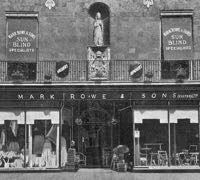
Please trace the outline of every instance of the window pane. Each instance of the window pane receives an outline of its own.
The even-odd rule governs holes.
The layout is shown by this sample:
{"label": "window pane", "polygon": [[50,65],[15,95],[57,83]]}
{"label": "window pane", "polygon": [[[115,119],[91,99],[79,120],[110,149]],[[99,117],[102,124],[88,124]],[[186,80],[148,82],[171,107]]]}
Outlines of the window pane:
{"label": "window pane", "polygon": [[165,61],[161,62],[161,75],[162,79],[188,79],[189,77],[189,62],[187,61]]}
{"label": "window pane", "polygon": [[198,161],[199,157],[198,145],[198,125],[195,123],[190,123],[193,122],[189,119],[178,119],[177,123],[171,124],[171,134],[172,144],[171,148],[172,156],[172,165],[181,166],[197,166],[199,162]]}
{"label": "window pane", "polygon": [[[135,124],[135,134],[134,132],[135,138],[135,146],[134,144],[135,150],[134,149],[135,154],[135,166],[168,166],[168,158],[169,154],[168,149],[168,126],[167,122],[162,120],[163,117],[161,115],[160,119],[149,119],[144,119],[143,118],[141,122]],[[134,118],[137,119],[137,117]]]}
{"label": "window pane", "polygon": [[8,62],[8,79],[11,80],[35,80],[36,78],[36,63],[29,63],[13,62]]}

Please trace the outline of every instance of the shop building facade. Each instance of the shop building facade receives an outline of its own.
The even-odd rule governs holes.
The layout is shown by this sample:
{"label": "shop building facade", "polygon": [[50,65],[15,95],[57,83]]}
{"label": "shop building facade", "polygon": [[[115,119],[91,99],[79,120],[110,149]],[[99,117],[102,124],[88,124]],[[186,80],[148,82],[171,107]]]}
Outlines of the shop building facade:
{"label": "shop building facade", "polygon": [[77,152],[76,157],[82,158],[81,166],[92,167],[110,167],[114,148],[120,144],[128,146],[134,169],[191,168],[199,168],[199,158],[200,145],[199,124],[200,119],[199,104],[199,83],[200,79],[199,66],[200,58],[199,32],[200,4],[197,0],[187,1],[173,1],[167,2],[156,0],[131,0],[117,1],[105,0],[96,2],[92,0],[87,1],[77,0],[66,1],[62,0],[28,1],[12,2],[5,0],[0,6],[0,37],[1,41],[0,50],[0,129],[1,133],[0,152],[1,156],[0,163],[1,169],[26,169],[31,170],[64,169],[72,157],[68,157],[68,150],[73,146]]}

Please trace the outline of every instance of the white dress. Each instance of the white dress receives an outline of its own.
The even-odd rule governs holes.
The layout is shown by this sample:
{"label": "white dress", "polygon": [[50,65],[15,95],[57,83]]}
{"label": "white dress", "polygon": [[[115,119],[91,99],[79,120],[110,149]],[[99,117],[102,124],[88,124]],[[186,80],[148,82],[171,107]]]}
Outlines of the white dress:
{"label": "white dress", "polygon": [[64,137],[61,137],[61,166],[64,167],[67,161],[67,152],[66,141]]}

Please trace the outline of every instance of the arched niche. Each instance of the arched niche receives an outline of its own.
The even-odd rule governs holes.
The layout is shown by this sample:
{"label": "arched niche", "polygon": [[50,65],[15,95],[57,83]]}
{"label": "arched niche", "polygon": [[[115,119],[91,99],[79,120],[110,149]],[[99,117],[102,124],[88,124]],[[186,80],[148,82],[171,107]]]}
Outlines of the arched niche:
{"label": "arched niche", "polygon": [[101,2],[97,2],[95,3],[94,3],[90,6],[88,11],[89,17],[89,45],[92,46],[94,45],[95,47],[94,38],[94,23],[96,15],[99,12],[101,15],[101,19],[103,23],[103,45],[101,46],[109,46],[110,44],[110,10],[109,6]]}

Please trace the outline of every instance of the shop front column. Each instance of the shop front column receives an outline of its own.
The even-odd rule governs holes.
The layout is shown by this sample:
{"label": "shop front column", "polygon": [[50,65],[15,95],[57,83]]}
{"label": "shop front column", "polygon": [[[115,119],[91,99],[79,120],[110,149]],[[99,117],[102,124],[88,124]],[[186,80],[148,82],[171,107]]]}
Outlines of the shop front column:
{"label": "shop front column", "polygon": [[136,166],[140,165],[140,152],[139,141],[139,137],[136,137],[135,123],[134,108],[133,109],[134,105],[132,108],[132,115],[133,131],[133,158],[134,156],[133,166]]}
{"label": "shop front column", "polygon": [[31,168],[33,166],[32,159],[32,143],[33,145],[32,136],[32,125],[30,124],[28,125],[29,133],[29,148],[28,146],[29,150],[29,156],[30,164],[29,164]]}
{"label": "shop front column", "polygon": [[200,165],[200,103],[199,101],[198,112],[198,127],[199,125],[198,129],[199,131],[198,138],[198,143],[199,157],[199,167]]}
{"label": "shop front column", "polygon": [[60,142],[59,144],[60,138],[59,134],[60,136],[60,130],[59,132],[60,129],[58,124],[57,127],[56,126],[57,130],[56,144],[56,157],[57,161],[56,166],[59,166],[60,162],[59,164],[59,153],[60,155],[59,150],[59,146]]}
{"label": "shop front column", "polygon": [[168,106],[167,111],[169,112],[167,112],[168,126],[168,166],[172,165],[171,164],[171,140],[170,135],[171,137],[170,124],[170,103],[168,100]]}
{"label": "shop front column", "polygon": [[174,149],[174,153],[173,151],[174,154],[174,158],[175,156],[174,161],[175,167],[177,165],[176,160],[176,154],[177,150],[176,143],[176,123],[173,123],[173,129],[174,133],[173,131],[174,141],[174,145],[173,143]]}
{"label": "shop front column", "polygon": [[[25,122],[25,139],[24,152],[24,164],[26,168],[26,161],[27,151],[26,153],[27,149],[27,111],[25,110],[24,118]],[[25,104],[26,106],[26,101]],[[31,150],[31,152],[32,152],[32,151]]]}
{"label": "shop front column", "polygon": [[64,123],[63,120],[62,113],[63,115],[63,104],[62,107],[59,111],[59,126],[58,124],[59,129],[58,127],[59,131],[57,133],[57,137],[58,135],[57,140],[59,137],[59,141],[58,148],[59,150],[58,153],[59,151],[58,156],[58,165],[60,169],[61,165],[61,144],[62,130],[62,124]]}

